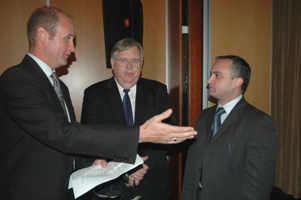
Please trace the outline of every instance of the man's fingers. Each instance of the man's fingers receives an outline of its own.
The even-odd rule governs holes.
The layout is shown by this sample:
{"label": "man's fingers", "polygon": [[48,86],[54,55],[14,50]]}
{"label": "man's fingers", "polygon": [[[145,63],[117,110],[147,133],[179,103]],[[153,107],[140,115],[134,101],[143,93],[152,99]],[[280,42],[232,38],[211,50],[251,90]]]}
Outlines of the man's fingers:
{"label": "man's fingers", "polygon": [[165,143],[165,142],[169,144],[173,143],[174,144],[182,142],[188,139],[190,139],[194,138],[197,133],[192,127],[180,127],[184,129],[179,130],[177,126],[177,129],[176,129],[171,133],[167,131],[166,133],[162,132],[162,136],[163,134],[165,137],[165,141],[162,142]]}
{"label": "man's fingers", "polygon": [[[183,127],[166,124],[161,122],[163,120],[171,115],[172,111],[173,110],[169,109],[164,112],[160,114],[155,116],[148,120],[142,125],[140,127],[140,132],[139,143],[145,142],[149,142],[163,144],[170,144],[170,140],[176,137],[183,141],[187,139],[193,138],[196,134],[196,132],[193,127]],[[178,141],[174,141],[174,143],[178,143]]]}
{"label": "man's fingers", "polygon": [[194,131],[195,132],[194,136],[195,134],[196,136],[196,131],[193,130],[195,129],[192,127],[186,126],[182,126],[168,125],[168,128],[167,133],[171,134],[176,133],[181,133],[185,134],[186,133],[187,135],[191,135],[192,132],[192,135]]}
{"label": "man's fingers", "polygon": [[146,164],[142,164],[142,166],[145,171],[145,174],[149,168]]}
{"label": "man's fingers", "polygon": [[172,111],[172,109],[169,109],[156,116],[155,121],[158,122],[159,122],[167,118],[171,115]]}
{"label": "man's fingers", "polygon": [[103,167],[101,168],[106,168],[107,166],[107,161],[105,159],[101,158],[99,159],[95,159],[92,165],[92,166],[96,165],[100,165]]}
{"label": "man's fingers", "polygon": [[194,137],[197,133],[196,131],[190,131],[192,132],[180,133],[170,133],[166,136],[169,136],[164,138],[166,139],[162,141],[162,143],[173,144],[181,143],[182,142],[188,139],[193,139]]}
{"label": "man's fingers", "polygon": [[166,142],[169,144],[175,144],[180,143],[188,139],[191,139],[195,137],[190,136],[188,137],[183,137],[185,138],[181,137],[175,137],[168,139],[170,140]]}
{"label": "man's fingers", "polygon": [[148,156],[145,156],[140,158],[144,161],[146,161],[148,158]]}

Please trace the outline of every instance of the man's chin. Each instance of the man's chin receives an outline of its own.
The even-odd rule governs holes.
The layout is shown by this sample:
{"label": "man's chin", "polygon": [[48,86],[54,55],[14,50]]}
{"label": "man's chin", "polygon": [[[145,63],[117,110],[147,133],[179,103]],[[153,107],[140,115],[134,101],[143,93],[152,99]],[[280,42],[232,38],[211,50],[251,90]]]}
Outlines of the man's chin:
{"label": "man's chin", "polygon": [[208,93],[210,96],[214,95],[214,91],[212,89],[208,89]]}
{"label": "man's chin", "polygon": [[215,93],[213,92],[208,92],[208,95],[213,98],[217,98]]}
{"label": "man's chin", "polygon": [[60,64],[62,65],[60,66],[64,66],[68,64],[67,60],[63,60]]}

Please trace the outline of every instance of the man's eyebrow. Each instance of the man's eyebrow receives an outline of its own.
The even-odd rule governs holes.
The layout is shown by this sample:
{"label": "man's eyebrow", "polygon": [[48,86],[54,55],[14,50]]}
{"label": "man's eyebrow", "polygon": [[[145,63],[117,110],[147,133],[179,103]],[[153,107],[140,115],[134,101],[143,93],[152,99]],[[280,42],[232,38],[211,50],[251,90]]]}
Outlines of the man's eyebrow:
{"label": "man's eyebrow", "polygon": [[71,34],[66,35],[65,38],[69,37],[73,37],[74,39],[75,35],[70,33]]}
{"label": "man's eyebrow", "polygon": [[223,74],[219,71],[210,71],[210,73],[215,74]]}

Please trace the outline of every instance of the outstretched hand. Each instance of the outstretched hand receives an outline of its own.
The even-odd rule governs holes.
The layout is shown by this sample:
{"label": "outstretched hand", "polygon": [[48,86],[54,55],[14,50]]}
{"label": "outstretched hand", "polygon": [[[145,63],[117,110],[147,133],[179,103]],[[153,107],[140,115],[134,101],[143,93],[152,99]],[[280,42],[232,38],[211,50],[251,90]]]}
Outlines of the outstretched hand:
{"label": "outstretched hand", "polygon": [[164,123],[161,121],[167,118],[171,115],[172,111],[173,110],[169,109],[164,112],[151,118],[144,123],[144,124],[140,126],[140,132],[139,143],[148,142],[163,144],[174,144],[182,142],[188,139],[192,139],[197,133],[194,129],[193,127],[183,127],[171,125]]}

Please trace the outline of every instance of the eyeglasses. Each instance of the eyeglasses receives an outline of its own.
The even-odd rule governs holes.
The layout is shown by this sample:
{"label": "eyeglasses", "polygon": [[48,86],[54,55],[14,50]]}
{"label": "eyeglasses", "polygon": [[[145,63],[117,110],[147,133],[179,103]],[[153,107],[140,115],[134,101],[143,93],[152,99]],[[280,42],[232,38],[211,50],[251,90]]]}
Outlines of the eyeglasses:
{"label": "eyeglasses", "polygon": [[138,59],[130,59],[122,58],[116,59],[115,57],[115,59],[121,67],[125,67],[128,63],[130,60],[131,65],[134,67],[138,67],[140,66],[142,61]]}

